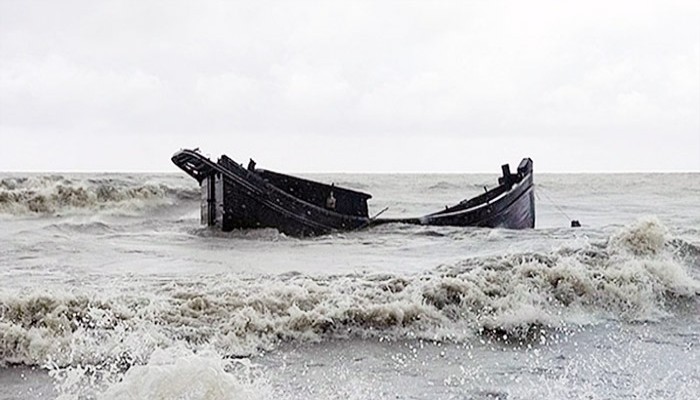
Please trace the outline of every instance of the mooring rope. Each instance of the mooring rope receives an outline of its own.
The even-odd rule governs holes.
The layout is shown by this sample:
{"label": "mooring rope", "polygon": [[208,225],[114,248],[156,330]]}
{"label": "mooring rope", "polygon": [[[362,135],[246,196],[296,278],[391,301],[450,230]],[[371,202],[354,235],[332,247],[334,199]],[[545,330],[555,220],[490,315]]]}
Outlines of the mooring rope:
{"label": "mooring rope", "polygon": [[536,197],[540,200],[541,200],[538,194],[538,193],[542,193],[549,201],[568,221],[572,221],[572,220],[569,216],[559,205],[555,203],[552,199],[542,188],[542,186],[538,185],[537,186],[535,192]]}

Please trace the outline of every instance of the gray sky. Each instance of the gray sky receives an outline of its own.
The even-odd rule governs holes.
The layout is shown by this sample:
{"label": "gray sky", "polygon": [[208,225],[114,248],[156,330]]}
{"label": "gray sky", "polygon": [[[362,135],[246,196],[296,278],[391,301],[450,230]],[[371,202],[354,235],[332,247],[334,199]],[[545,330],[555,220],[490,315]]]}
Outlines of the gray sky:
{"label": "gray sky", "polygon": [[700,2],[694,1],[355,1],[243,1],[0,1],[0,171],[177,171],[168,158],[181,147],[198,147],[214,156],[224,153],[244,163],[252,155],[261,167],[286,171],[409,172],[498,172],[500,164],[532,156],[539,171],[700,171]]}

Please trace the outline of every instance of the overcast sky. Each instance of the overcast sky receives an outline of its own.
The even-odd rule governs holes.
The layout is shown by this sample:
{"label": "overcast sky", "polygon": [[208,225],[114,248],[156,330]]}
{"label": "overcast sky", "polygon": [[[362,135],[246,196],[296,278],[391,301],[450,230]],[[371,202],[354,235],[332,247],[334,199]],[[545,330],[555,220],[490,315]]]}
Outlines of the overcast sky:
{"label": "overcast sky", "polygon": [[532,156],[539,171],[700,171],[700,3],[696,1],[394,1],[243,1],[56,1],[0,0],[0,171],[177,171],[168,158],[181,147],[197,147],[214,156],[224,153],[242,162],[253,156],[261,167],[285,171],[412,172],[498,172],[501,162],[517,163],[523,156]]}

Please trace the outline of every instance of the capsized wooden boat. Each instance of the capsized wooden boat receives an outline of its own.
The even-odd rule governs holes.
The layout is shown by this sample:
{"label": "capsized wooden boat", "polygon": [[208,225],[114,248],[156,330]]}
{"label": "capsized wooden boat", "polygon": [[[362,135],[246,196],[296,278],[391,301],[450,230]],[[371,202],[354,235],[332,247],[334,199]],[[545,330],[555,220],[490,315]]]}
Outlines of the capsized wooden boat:
{"label": "capsized wooden boat", "polygon": [[197,151],[184,149],[174,154],[172,158],[173,163],[197,180],[201,188],[201,223],[227,231],[235,229],[273,228],[292,236],[313,236],[326,234],[336,231],[350,231],[388,223],[400,223],[430,225],[494,227],[514,229],[533,228],[535,223],[533,164],[529,157],[522,160],[515,173],[511,173],[508,164],[502,166],[503,177],[499,178],[497,186],[476,197],[464,201],[440,211],[420,217],[402,218],[369,218],[367,201],[372,196],[362,192],[257,168],[252,159],[246,169],[224,154],[215,162]]}

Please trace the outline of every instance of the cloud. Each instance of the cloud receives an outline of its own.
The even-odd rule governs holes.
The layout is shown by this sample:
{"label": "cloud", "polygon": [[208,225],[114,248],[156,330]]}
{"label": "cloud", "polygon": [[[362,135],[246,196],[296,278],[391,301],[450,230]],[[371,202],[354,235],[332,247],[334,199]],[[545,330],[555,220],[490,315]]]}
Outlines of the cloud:
{"label": "cloud", "polygon": [[[572,4],[552,1],[523,2],[215,2],[96,2],[70,1],[58,3],[0,2],[0,138],[10,142],[16,135],[128,138],[136,143],[140,137],[197,137],[206,142],[247,146],[253,136],[263,144],[294,137],[296,144],[327,137],[329,142],[345,140],[393,142],[413,138],[403,154],[419,157],[425,138],[454,143],[487,142],[531,144],[524,152],[535,152],[534,143],[556,143],[558,149],[583,146],[593,153],[614,134],[617,155],[630,149],[640,135],[653,142],[672,141],[679,152],[676,169],[700,169],[700,28],[700,6],[691,1],[612,2],[596,1]],[[635,156],[600,160],[608,168],[640,168],[640,160],[654,155],[653,149],[639,147]],[[449,164],[461,162],[455,153]]]}
{"label": "cloud", "polygon": [[124,121],[136,122],[143,119],[161,106],[166,98],[167,88],[157,76],[147,74],[139,70],[127,71],[103,70],[86,67],[65,59],[58,55],[52,55],[37,62],[21,61],[7,62],[0,73],[0,109],[2,109],[2,124],[10,126],[22,126],[41,132],[50,132],[55,129],[95,131],[106,128],[110,131],[120,128],[131,127]]}

